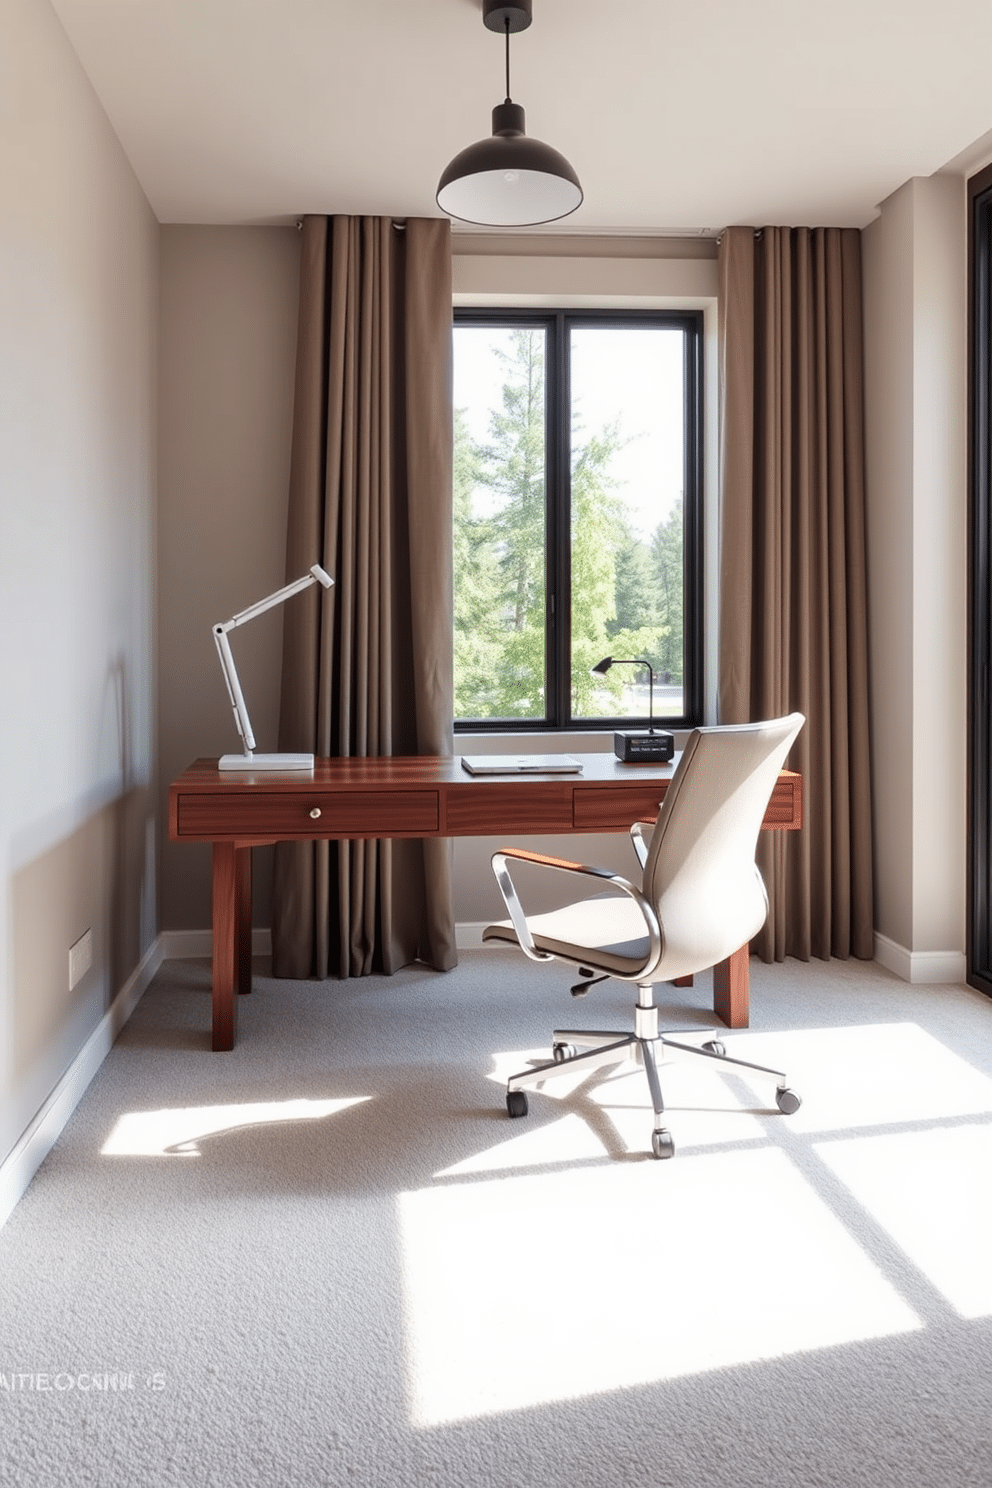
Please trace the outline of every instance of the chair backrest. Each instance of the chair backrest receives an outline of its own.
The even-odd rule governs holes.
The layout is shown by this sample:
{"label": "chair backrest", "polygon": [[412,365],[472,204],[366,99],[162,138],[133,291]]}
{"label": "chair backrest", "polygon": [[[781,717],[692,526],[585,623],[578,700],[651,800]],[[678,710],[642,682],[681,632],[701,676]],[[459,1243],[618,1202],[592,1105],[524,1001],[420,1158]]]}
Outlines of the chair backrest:
{"label": "chair backrest", "polygon": [[801,713],[749,725],[696,729],[689,737],[663,802],[650,844],[643,879],[643,892],[657,908],[664,941],[661,974],[666,980],[710,967],[747,943],[760,928],[769,910],[766,891],[754,859],[762,820],[785,758],[805,720]]}

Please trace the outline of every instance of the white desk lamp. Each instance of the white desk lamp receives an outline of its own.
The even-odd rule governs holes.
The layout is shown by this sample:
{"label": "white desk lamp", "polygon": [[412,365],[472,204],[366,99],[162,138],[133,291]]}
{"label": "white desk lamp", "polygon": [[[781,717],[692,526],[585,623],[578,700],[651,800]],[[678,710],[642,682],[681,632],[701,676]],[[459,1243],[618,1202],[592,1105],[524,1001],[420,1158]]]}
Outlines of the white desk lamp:
{"label": "white desk lamp", "polygon": [[228,639],[229,632],[317,582],[328,590],[334,582],[319,564],[314,564],[306,575],[240,612],[229,620],[213,625],[213,634],[239,734],[243,741],[244,753],[223,755],[219,761],[219,769],[252,771],[273,770],[313,770],[314,754],[275,753],[271,754],[254,754],[255,740],[247,708]]}

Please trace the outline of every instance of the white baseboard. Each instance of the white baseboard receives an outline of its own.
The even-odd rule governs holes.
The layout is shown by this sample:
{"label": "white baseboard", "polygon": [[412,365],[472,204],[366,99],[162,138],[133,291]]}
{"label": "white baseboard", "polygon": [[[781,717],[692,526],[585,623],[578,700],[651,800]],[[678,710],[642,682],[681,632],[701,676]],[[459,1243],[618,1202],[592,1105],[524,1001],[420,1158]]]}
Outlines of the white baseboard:
{"label": "white baseboard", "polygon": [[[212,931],[208,929],[180,931],[162,931],[159,937],[162,948],[162,960],[180,959],[210,958],[212,954]],[[252,928],[252,955],[269,955],[271,951],[271,931],[267,928]]]}
{"label": "white baseboard", "polygon": [[[162,948],[162,960],[178,959],[210,958],[212,953],[212,932],[208,929],[183,931],[163,931],[159,938]],[[489,921],[456,925],[456,946],[458,950],[483,949],[482,933]],[[252,934],[252,955],[271,955],[271,931],[267,928],[254,928]]]}
{"label": "white baseboard", "polygon": [[456,947],[459,951],[512,948],[507,942],[491,942],[484,944],[482,938],[483,931],[491,921],[467,922],[456,924]]}
{"label": "white baseboard", "polygon": [[905,981],[914,984],[964,984],[966,980],[967,964],[965,953],[958,951],[913,952],[876,931],[874,938],[875,959],[883,966]]}
{"label": "white baseboard", "polygon": [[[965,984],[967,970],[966,957],[963,952],[948,951],[936,952],[911,952],[885,936],[876,933],[874,939],[875,960],[906,982],[918,984]],[[488,922],[461,923],[456,926],[456,946],[459,951],[478,950],[483,948],[482,933]],[[513,949],[509,942],[489,942],[484,949]]]}
{"label": "white baseboard", "polygon": [[[876,933],[874,939],[875,960],[905,981],[918,984],[964,983],[966,979],[966,958],[963,952],[950,951],[932,952],[911,952],[886,936]],[[212,935],[209,929],[182,931],[163,931],[159,937],[163,959],[210,958],[212,950]],[[482,934],[489,921],[460,922],[455,925],[457,951],[512,948],[509,943],[491,942],[484,946]],[[252,934],[252,955],[271,955],[271,931],[267,928],[254,928]]]}
{"label": "white baseboard", "polygon": [[163,959],[161,940],[158,936],[124,985],[103,1017],[0,1168],[0,1227],[4,1224],[25,1192],[38,1169],[51,1150],[122,1029],[150,984]]}

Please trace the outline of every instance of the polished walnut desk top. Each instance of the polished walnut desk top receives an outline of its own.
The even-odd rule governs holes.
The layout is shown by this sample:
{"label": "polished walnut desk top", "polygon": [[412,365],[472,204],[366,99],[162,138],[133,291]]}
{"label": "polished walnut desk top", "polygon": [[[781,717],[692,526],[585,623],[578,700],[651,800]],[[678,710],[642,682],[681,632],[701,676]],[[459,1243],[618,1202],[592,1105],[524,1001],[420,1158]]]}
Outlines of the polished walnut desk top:
{"label": "polished walnut desk top", "polygon": [[[170,787],[170,836],[172,840],[262,842],[297,839],[551,834],[626,830],[635,819],[653,820],[676,764],[629,764],[607,753],[577,754],[583,770],[575,774],[533,773],[473,777],[461,766],[460,756],[318,759],[312,772],[221,772],[213,759],[199,759]],[[802,781],[797,773],[782,771],[763,823],[766,828],[795,829],[802,824]]]}

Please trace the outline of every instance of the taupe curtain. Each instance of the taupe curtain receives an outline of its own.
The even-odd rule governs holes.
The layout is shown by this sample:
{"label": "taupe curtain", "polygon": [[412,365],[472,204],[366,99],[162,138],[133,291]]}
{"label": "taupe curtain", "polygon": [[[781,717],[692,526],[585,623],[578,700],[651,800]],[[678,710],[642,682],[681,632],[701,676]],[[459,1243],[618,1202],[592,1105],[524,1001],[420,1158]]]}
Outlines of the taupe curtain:
{"label": "taupe curtain", "polygon": [[[453,754],[451,461],[452,445],[450,224],[445,220],[408,219],[404,229],[390,219],[307,216],[302,225],[299,319],[286,566],[291,579],[319,560],[336,581],[327,595],[315,587],[285,609],[280,748],[337,756]],[[276,853],[273,912],[273,968],[276,975],[297,978],[388,973],[418,958],[441,970],[456,964],[449,843],[427,840],[280,844]]]}
{"label": "taupe curtain", "polygon": [[758,859],[769,891],[771,913],[753,948],[764,958],[873,956],[871,809],[869,768],[862,333],[860,235],[856,230],[736,227],[724,232],[719,251],[719,344],[721,399],[721,550],[719,707],[721,722],[745,722],[801,710],[808,721],[789,760],[804,776],[804,829],[799,833],[763,832]]}

